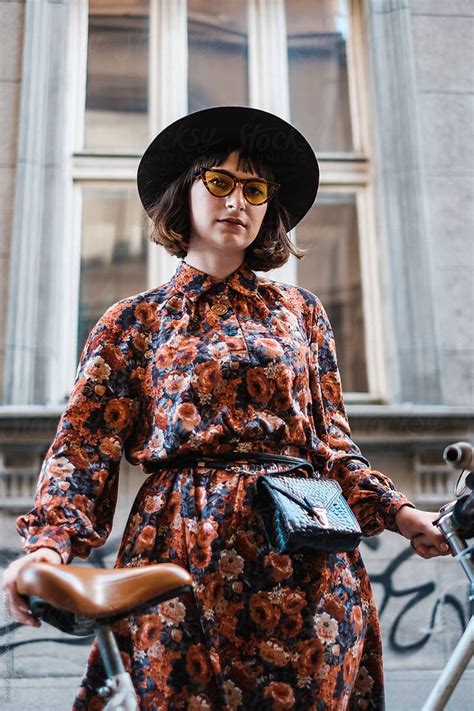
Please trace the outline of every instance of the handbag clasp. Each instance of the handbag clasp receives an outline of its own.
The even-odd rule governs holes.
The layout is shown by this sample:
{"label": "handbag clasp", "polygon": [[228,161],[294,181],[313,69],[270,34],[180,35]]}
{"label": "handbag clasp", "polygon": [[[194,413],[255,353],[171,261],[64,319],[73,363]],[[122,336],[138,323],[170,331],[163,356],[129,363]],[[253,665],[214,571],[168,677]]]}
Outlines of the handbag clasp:
{"label": "handbag clasp", "polygon": [[312,507],[312,512],[316,517],[323,528],[328,528],[329,526],[329,521],[327,515],[326,509],[323,507]]}

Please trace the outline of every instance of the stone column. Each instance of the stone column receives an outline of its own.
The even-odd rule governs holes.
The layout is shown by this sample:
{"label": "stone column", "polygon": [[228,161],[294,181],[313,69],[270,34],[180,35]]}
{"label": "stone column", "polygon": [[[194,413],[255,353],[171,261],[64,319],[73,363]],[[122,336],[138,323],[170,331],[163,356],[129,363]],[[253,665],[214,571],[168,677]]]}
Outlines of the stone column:
{"label": "stone column", "polygon": [[64,256],[70,248],[64,230],[64,217],[70,192],[69,157],[66,153],[65,126],[65,103],[67,75],[68,4],[66,0],[26,0],[22,83],[12,238],[12,249],[8,307],[5,370],[5,404],[42,404],[50,399],[50,380],[55,371],[61,370],[55,339],[57,316],[61,311],[64,290],[60,287],[69,279]]}
{"label": "stone column", "polygon": [[[24,16],[24,6],[22,2],[7,2],[0,0],[0,26],[1,30],[0,55],[0,232],[0,373],[4,370],[9,273],[11,254],[11,241],[17,146],[17,133],[22,77],[22,55]],[[4,401],[3,379],[0,379],[0,403]]]}
{"label": "stone column", "polygon": [[383,229],[379,232],[384,269],[390,280],[387,291],[387,307],[393,326],[393,359],[391,365],[392,394],[394,402],[438,403],[442,401],[440,379],[439,346],[435,314],[436,292],[433,282],[432,249],[425,206],[425,174],[420,143],[414,56],[410,12],[408,0],[370,0],[367,5],[367,22],[370,52],[373,70],[377,154],[376,171],[383,211]]}

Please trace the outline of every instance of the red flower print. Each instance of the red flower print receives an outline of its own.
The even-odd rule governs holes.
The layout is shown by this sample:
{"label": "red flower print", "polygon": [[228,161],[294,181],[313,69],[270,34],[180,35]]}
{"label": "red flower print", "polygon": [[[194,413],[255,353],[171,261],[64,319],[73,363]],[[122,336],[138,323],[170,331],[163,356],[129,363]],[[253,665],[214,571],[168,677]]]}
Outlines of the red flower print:
{"label": "red flower print", "polygon": [[106,405],[104,413],[104,420],[110,428],[118,431],[122,430],[127,425],[128,419],[128,409],[124,403],[124,402],[118,399],[112,400]]}
{"label": "red flower print", "polygon": [[221,370],[217,361],[211,360],[211,361],[199,364],[195,369],[195,372],[197,377],[196,387],[199,393],[210,393],[217,388],[218,388],[221,380]]}
{"label": "red flower print", "polygon": [[224,592],[224,578],[221,573],[217,572],[208,574],[203,577],[203,595],[204,603],[209,607],[213,607],[219,603],[222,600]]}
{"label": "red flower print", "polygon": [[281,615],[280,610],[276,606],[272,604],[268,597],[265,593],[261,592],[252,595],[249,604],[251,618],[256,624],[265,629],[270,630],[274,630],[278,624]]}
{"label": "red flower print", "polygon": [[150,614],[140,618],[138,631],[136,637],[136,643],[138,648],[145,651],[149,649],[155,642],[159,641],[162,629],[162,625],[158,615]]}
{"label": "red flower print", "polygon": [[155,541],[156,535],[156,527],[148,525],[143,528],[138,537],[136,542],[135,549],[136,553],[141,553],[145,551],[151,550]]}
{"label": "red flower print", "polygon": [[133,337],[133,343],[136,349],[143,352],[147,351],[149,347],[150,343],[150,338],[149,334],[138,332],[136,332]]}
{"label": "red flower print", "polygon": [[118,347],[110,345],[105,345],[101,350],[102,357],[114,371],[117,371],[126,366],[126,360],[122,352]]}
{"label": "red flower print", "polygon": [[265,369],[257,367],[248,371],[246,379],[247,381],[247,386],[250,397],[255,401],[262,404],[267,404],[272,396],[275,388],[274,382],[268,379],[265,373]]}
{"label": "red flower print", "polygon": [[121,445],[119,440],[111,437],[102,439],[99,446],[101,451],[115,461],[119,460],[121,456]]}
{"label": "red flower print", "polygon": [[297,613],[299,614],[288,616],[280,623],[280,628],[285,638],[293,638],[297,636],[301,630],[303,622],[302,614]]}
{"label": "red flower print", "polygon": [[262,349],[264,354],[268,357],[272,359],[277,357],[283,355],[284,351],[280,344],[276,340],[269,338],[260,338],[255,340],[255,346]]}
{"label": "red flower print", "polygon": [[329,595],[324,601],[324,608],[327,613],[332,617],[339,622],[343,621],[345,617],[345,606],[339,597],[333,595]]}
{"label": "red flower print", "polygon": [[155,311],[150,303],[142,302],[136,306],[135,310],[135,314],[138,320],[144,324],[148,326],[152,325],[155,319]]}
{"label": "red flower print", "polygon": [[201,418],[197,409],[195,405],[191,403],[181,403],[176,409],[174,417],[174,421],[180,421],[184,429],[189,430],[193,430],[201,422]]}
{"label": "red flower print", "polygon": [[295,700],[295,696],[292,688],[289,684],[281,682],[271,682],[264,690],[264,698],[272,702],[272,711],[287,711],[294,708]]}
{"label": "red flower print", "polygon": [[321,376],[320,380],[322,392],[325,398],[336,405],[340,404],[341,390],[341,386],[339,377],[336,371],[329,371]]}
{"label": "red flower print", "polygon": [[210,678],[211,670],[207,652],[203,644],[199,643],[189,647],[186,658],[186,670],[192,680],[199,684],[206,684]]}
{"label": "red flower print", "polygon": [[297,662],[298,670],[302,675],[311,675],[317,672],[319,666],[323,659],[323,646],[319,639],[310,639],[302,642],[298,643],[297,648],[299,655]]}
{"label": "red flower print", "polygon": [[291,560],[289,556],[278,554],[272,551],[264,559],[264,565],[270,567],[272,571],[272,577],[277,581],[281,581],[290,577],[293,573],[293,569]]}
{"label": "red flower print", "polygon": [[281,605],[282,612],[287,615],[294,615],[298,613],[305,607],[306,603],[305,594],[297,590],[292,590],[288,588],[284,590],[284,594],[282,598]]}
{"label": "red flower print", "polygon": [[289,662],[289,653],[284,648],[284,647],[275,640],[265,640],[259,643],[259,653],[262,659],[278,667],[283,667]]}

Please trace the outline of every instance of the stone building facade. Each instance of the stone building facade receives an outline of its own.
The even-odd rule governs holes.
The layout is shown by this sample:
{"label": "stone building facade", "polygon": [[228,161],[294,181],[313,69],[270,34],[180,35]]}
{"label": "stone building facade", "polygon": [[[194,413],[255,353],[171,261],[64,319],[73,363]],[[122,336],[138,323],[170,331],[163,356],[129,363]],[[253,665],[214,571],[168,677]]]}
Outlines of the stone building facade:
{"label": "stone building facade", "polygon": [[[334,253],[345,284],[356,267],[347,258],[356,233],[358,282],[350,293],[334,296],[322,277],[313,287],[311,261],[274,275],[275,279],[293,280],[319,293],[335,320],[350,419],[353,436],[375,468],[387,473],[418,505],[435,510],[451,497],[455,475],[442,461],[444,446],[459,440],[473,441],[473,157],[473,45],[474,3],[470,0],[319,0],[305,5],[319,7],[319,35],[347,37],[347,22],[356,29],[347,44],[348,88],[339,89],[338,99],[350,107],[351,130],[334,124],[337,146],[323,135],[321,225],[310,215],[295,238],[303,245],[332,240],[317,256],[326,259]],[[73,376],[81,341],[95,314],[90,284],[101,285],[100,261],[93,251],[95,234],[106,240],[108,213],[99,191],[113,191],[121,180],[130,190],[140,151],[138,145],[110,151],[93,145],[106,115],[94,94],[93,54],[86,56],[88,12],[96,11],[95,31],[100,35],[102,18],[121,13],[120,3],[109,0],[0,0],[0,451],[1,515],[4,565],[20,551],[13,524],[16,515],[30,507],[41,460],[51,440]],[[361,545],[380,606],[384,637],[389,711],[419,708],[453,649],[467,618],[467,583],[458,564],[449,559],[425,562],[412,556],[405,540],[388,532]],[[295,57],[311,55],[299,26],[301,2],[286,1],[286,24],[295,28],[287,65],[282,59],[284,0],[248,0],[248,21],[229,0],[229,26],[246,21],[246,52],[227,51],[228,70],[235,76],[245,53],[250,87],[243,81],[221,103],[248,103],[294,117],[311,133],[310,111],[295,91],[305,84]],[[203,48],[216,27],[203,17],[213,3],[178,0],[123,1],[139,15],[147,5],[150,37],[150,83],[160,83],[162,101],[151,91],[148,98],[151,132],[199,105],[205,90],[186,61],[189,51],[204,68],[209,58]],[[4,699],[7,708],[66,709],[82,673],[88,646],[69,644],[63,635],[44,628],[40,631],[6,628]],[[118,198],[132,235],[130,253],[137,256],[127,276],[131,293],[162,283],[174,272],[175,263],[163,255],[144,253],[134,200]],[[115,526],[102,558],[96,553],[93,563],[111,565],[128,509],[144,475],[123,462]],[[465,709],[474,682],[473,666],[464,675],[447,709]],[[99,301],[106,300],[124,274],[115,256]],[[260,49],[275,73],[271,81],[257,69]],[[353,330],[355,308],[365,329],[364,343],[351,347],[360,330]],[[194,12],[193,43],[185,46],[186,15]],[[317,58],[329,84],[333,74],[322,48]],[[138,111],[133,131],[145,145],[147,133]],[[73,110],[81,101],[91,107],[82,126]],[[173,83],[165,82],[171,46],[175,62]],[[335,235],[343,235],[347,249],[334,252]],[[289,71],[290,83],[280,83]],[[92,227],[80,231],[90,218]],[[133,32],[141,32],[139,19]]]}

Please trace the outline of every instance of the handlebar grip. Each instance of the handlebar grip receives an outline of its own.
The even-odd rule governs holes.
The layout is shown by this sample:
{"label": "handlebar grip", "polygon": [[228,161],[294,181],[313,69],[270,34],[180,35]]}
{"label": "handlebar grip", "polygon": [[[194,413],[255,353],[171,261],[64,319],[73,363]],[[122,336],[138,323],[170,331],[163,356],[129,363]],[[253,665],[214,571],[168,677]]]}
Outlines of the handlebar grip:
{"label": "handlebar grip", "polygon": [[468,442],[460,441],[445,448],[443,455],[445,462],[458,469],[474,469],[474,449]]}
{"label": "handlebar grip", "polygon": [[452,521],[454,529],[466,538],[474,537],[474,492],[471,493],[460,498],[455,504],[452,515]]}

